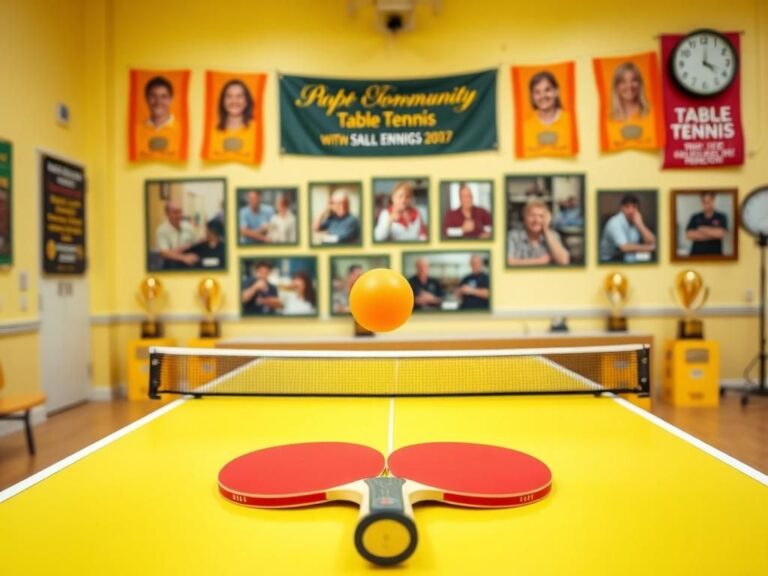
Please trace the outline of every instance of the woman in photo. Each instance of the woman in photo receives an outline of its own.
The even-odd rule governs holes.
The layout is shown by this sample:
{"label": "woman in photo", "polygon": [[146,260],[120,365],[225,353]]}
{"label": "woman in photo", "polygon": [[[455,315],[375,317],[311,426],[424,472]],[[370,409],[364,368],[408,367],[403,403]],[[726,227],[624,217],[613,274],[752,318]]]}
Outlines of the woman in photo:
{"label": "woman in photo", "polygon": [[413,206],[414,193],[412,184],[408,182],[398,182],[391,192],[389,206],[380,212],[374,231],[374,240],[378,242],[391,241],[396,241],[410,242],[427,240],[427,227],[420,211]]}
{"label": "woman in photo", "polygon": [[542,70],[533,75],[529,82],[529,100],[532,111],[524,121],[523,130],[523,157],[547,155],[569,155],[575,151],[575,138],[572,112],[565,109],[562,103],[560,86],[558,80],[554,74],[547,70]]}
{"label": "woman in photo", "polygon": [[219,121],[216,128],[220,131],[235,131],[248,128],[253,118],[254,106],[254,100],[247,86],[240,80],[230,80],[223,88],[220,95],[218,108],[219,116]]}
{"label": "woman in photo", "polygon": [[275,201],[276,213],[270,219],[268,226],[267,238],[268,242],[278,244],[291,244],[296,243],[297,234],[296,223],[296,217],[290,209],[290,203],[286,195],[281,193],[277,196]]}
{"label": "woman in photo", "polygon": [[558,233],[551,229],[552,216],[549,209],[544,202],[536,199],[528,201],[523,210],[523,229],[510,230],[508,237],[508,248],[507,257],[509,266],[534,265],[568,265],[570,261],[570,254],[563,244]]}
{"label": "woman in photo", "polygon": [[285,315],[312,315],[316,313],[316,294],[312,278],[306,271],[298,271],[293,274],[291,283],[292,291],[286,293],[282,300],[282,313]]}
{"label": "woman in photo", "polygon": [[611,120],[619,122],[626,122],[634,118],[638,119],[648,115],[650,110],[650,106],[647,100],[642,76],[637,66],[631,62],[626,62],[617,66],[614,75],[612,85]]}

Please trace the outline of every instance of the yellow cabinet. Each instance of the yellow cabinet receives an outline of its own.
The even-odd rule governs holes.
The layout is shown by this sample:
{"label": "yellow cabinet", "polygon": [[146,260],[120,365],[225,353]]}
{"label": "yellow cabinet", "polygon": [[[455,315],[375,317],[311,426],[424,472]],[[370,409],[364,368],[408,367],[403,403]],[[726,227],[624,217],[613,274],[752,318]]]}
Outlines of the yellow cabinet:
{"label": "yellow cabinet", "polygon": [[720,366],[719,343],[711,340],[675,340],[666,342],[664,353],[664,367],[662,387],[662,400],[676,406],[705,406],[710,407],[719,405],[719,378]]}

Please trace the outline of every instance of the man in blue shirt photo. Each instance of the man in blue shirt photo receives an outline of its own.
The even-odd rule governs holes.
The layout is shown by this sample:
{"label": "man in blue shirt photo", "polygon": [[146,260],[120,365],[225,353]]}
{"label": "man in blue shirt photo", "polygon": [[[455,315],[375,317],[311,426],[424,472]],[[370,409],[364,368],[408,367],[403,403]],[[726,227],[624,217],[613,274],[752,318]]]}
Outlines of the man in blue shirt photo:
{"label": "man in blue shirt photo", "polygon": [[330,196],[328,208],[315,218],[313,225],[313,232],[323,232],[321,244],[357,244],[360,239],[360,224],[359,219],[350,213],[350,203],[348,193],[341,189],[333,192]]}
{"label": "man in blue shirt photo", "polygon": [[268,225],[275,212],[271,206],[262,204],[261,199],[261,193],[257,190],[249,190],[247,193],[247,205],[239,209],[239,220],[240,243],[248,245],[262,244],[268,242]]}
{"label": "man in blue shirt photo", "polygon": [[622,198],[619,210],[616,214],[610,217],[604,226],[600,241],[600,262],[649,262],[653,260],[656,247],[656,236],[645,224],[639,208],[640,204],[638,197],[632,194],[626,194]]}

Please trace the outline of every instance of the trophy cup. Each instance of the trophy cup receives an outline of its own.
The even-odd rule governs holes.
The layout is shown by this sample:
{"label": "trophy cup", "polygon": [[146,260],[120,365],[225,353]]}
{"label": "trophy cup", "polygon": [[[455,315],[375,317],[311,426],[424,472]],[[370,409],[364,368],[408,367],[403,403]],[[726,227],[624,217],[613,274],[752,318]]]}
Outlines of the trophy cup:
{"label": "trophy cup", "polygon": [[628,295],[628,280],[622,273],[609,273],[604,280],[604,292],[611,305],[611,313],[608,319],[607,328],[608,332],[622,332],[627,330],[627,318],[620,313],[626,302]]}
{"label": "trophy cup", "polygon": [[676,275],[672,296],[685,311],[685,317],[678,322],[678,339],[703,339],[703,322],[692,317],[693,313],[704,305],[708,299],[709,289],[705,287],[701,276],[693,270],[684,270]]}
{"label": "trophy cup", "polygon": [[218,338],[220,335],[220,327],[219,322],[214,319],[214,314],[222,306],[223,300],[219,283],[213,278],[207,277],[200,281],[197,291],[198,299],[205,311],[205,319],[201,321],[199,334],[201,338]]}
{"label": "trophy cup", "polygon": [[147,319],[141,322],[141,338],[159,338],[163,336],[163,328],[162,323],[157,320],[158,313],[163,306],[166,300],[166,293],[159,279],[150,276],[143,279],[139,286],[139,290],[136,295],[138,302],[147,313]]}

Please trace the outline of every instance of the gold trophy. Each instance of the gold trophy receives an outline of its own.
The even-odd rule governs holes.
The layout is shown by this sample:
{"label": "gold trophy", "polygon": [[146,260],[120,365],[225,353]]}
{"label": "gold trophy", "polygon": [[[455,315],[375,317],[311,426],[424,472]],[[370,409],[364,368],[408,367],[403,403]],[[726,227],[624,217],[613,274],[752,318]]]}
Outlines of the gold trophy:
{"label": "gold trophy", "polygon": [[207,277],[200,281],[197,291],[197,295],[198,299],[205,311],[205,319],[200,322],[200,338],[218,338],[220,335],[220,323],[214,319],[214,315],[219,309],[223,302],[223,296],[218,282],[214,278]]}
{"label": "gold trophy", "polygon": [[611,305],[611,313],[608,319],[607,328],[608,332],[618,332],[627,331],[627,318],[621,314],[621,309],[625,306],[628,295],[628,279],[622,274],[617,272],[615,273],[609,273],[604,280],[604,292]]}
{"label": "gold trophy", "polygon": [[684,270],[676,275],[672,296],[685,311],[685,317],[678,322],[678,339],[703,339],[703,322],[692,317],[693,313],[706,303],[709,293],[709,288],[704,286],[701,276],[693,270]]}
{"label": "gold trophy", "polygon": [[163,336],[163,325],[157,319],[160,309],[164,306],[166,299],[166,293],[159,279],[153,276],[149,276],[142,280],[139,286],[139,290],[136,294],[137,301],[147,313],[148,318],[141,323],[141,338],[159,338]]}

